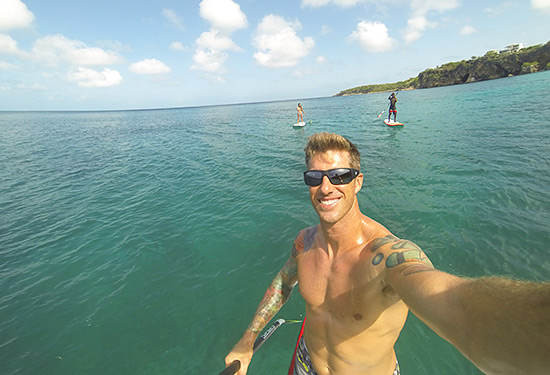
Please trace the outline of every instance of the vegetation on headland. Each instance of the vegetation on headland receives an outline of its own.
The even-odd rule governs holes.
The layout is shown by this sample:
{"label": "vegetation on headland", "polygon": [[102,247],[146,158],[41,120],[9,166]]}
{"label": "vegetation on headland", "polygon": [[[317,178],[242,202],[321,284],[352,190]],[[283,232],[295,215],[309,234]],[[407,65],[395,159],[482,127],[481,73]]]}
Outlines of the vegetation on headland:
{"label": "vegetation on headland", "polygon": [[523,48],[516,52],[503,52],[490,51],[481,57],[473,57],[469,60],[448,63],[438,67],[424,70],[416,77],[395,83],[375,84],[360,86],[342,91],[334,96],[358,95],[372,93],[437,87],[481,81],[537,72],[546,70],[550,70],[550,41],[549,43]]}

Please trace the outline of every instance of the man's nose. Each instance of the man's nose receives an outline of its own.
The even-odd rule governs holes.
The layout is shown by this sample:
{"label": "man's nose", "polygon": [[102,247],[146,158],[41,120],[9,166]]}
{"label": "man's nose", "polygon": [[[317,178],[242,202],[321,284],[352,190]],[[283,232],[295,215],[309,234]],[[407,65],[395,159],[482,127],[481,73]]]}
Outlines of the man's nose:
{"label": "man's nose", "polygon": [[322,183],[321,181],[320,189],[325,193],[327,193],[333,190],[334,186],[330,181],[328,177],[329,176],[323,176]]}

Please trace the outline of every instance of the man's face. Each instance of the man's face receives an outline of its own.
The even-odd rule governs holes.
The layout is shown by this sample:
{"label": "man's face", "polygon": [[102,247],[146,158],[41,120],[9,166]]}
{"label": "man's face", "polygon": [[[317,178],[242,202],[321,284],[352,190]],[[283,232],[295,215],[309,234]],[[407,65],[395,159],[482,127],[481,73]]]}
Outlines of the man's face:
{"label": "man's face", "polygon": [[[334,185],[329,181],[328,177],[324,176],[321,184],[317,186],[310,186],[309,190],[311,202],[321,221],[330,224],[335,224],[348,214],[356,201],[356,195],[362,187],[363,178],[363,174],[360,174],[348,184],[338,185]],[[328,170],[338,168],[350,168],[349,157],[349,153],[341,151],[329,151],[325,153],[318,154],[311,158],[307,166],[307,170]]]}

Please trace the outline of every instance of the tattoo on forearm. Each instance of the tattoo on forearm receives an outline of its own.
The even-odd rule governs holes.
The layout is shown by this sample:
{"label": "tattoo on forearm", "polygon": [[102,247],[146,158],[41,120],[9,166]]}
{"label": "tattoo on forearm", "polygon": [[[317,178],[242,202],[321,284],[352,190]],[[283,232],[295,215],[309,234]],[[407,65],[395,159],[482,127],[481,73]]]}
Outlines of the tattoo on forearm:
{"label": "tattoo on forearm", "polygon": [[276,313],[282,305],[284,299],[283,294],[283,290],[274,283],[268,289],[259,305],[253,320],[252,321],[249,326],[248,329],[253,332],[260,332]]}
{"label": "tattoo on forearm", "polygon": [[253,319],[248,328],[251,332],[260,332],[265,326],[269,322],[290,296],[293,288],[296,283],[297,267],[296,263],[293,259],[289,259],[274,279],[265,294],[257,309]]}

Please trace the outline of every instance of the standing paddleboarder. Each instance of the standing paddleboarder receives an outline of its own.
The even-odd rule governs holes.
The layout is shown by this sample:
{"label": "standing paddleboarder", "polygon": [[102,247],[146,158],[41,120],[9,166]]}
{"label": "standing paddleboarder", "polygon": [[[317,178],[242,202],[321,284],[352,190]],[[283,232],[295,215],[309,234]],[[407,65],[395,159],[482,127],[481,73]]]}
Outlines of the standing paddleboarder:
{"label": "standing paddleboarder", "polygon": [[391,116],[393,113],[393,122],[396,122],[397,109],[396,108],[397,98],[395,93],[392,93],[388,98],[388,99],[390,102],[389,108],[389,112],[388,121],[391,121]]}
{"label": "standing paddleboarder", "polygon": [[305,114],[305,112],[303,108],[300,103],[298,103],[297,110],[297,123],[300,124],[301,122],[305,122],[303,120],[303,114]]}

